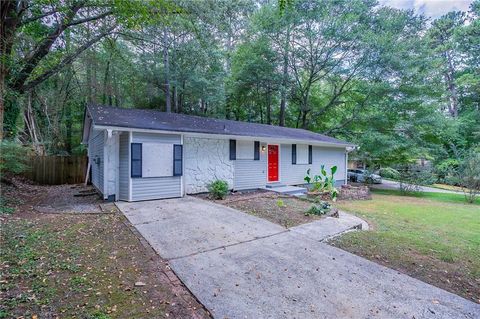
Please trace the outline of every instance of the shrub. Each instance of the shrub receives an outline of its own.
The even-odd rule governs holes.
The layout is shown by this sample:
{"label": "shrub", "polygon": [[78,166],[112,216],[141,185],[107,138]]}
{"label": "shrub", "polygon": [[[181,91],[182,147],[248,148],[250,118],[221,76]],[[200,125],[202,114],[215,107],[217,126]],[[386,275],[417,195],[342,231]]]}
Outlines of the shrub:
{"label": "shrub", "polygon": [[460,163],[457,170],[457,177],[461,184],[467,202],[472,203],[475,201],[476,196],[480,194],[480,152],[470,151],[463,159]]}
{"label": "shrub", "polygon": [[3,177],[3,173],[7,172],[15,174],[19,174],[24,172],[28,169],[27,162],[26,163],[28,157],[29,149],[17,143],[12,141],[5,140],[0,143],[0,173]]}
{"label": "shrub", "polygon": [[337,170],[337,166],[332,166],[330,172],[330,176],[326,171],[324,165],[321,165],[320,174],[313,176],[313,179],[310,175],[310,169],[307,170],[307,173],[303,180],[308,184],[312,184],[312,190],[315,191],[326,192],[330,193],[331,199],[335,202],[338,192],[335,186],[335,180],[334,175]]}
{"label": "shrub", "polygon": [[406,165],[400,173],[398,180],[400,184],[399,186],[402,194],[406,194],[419,191],[422,185],[429,185],[435,182],[435,178],[432,173],[428,170],[417,171]]}
{"label": "shrub", "polygon": [[384,167],[386,168],[381,168],[379,171],[379,175],[384,178],[392,179],[396,180],[400,178],[400,172],[394,169],[389,167]]}
{"label": "shrub", "polygon": [[224,199],[226,196],[228,192],[228,184],[226,181],[220,180],[216,180],[208,184],[207,188],[209,192],[211,197],[214,199]]}
{"label": "shrub", "polygon": [[459,165],[459,160],[450,158],[445,160],[444,160],[435,166],[434,171],[437,176],[438,182],[445,183],[445,184],[454,185],[458,184],[458,180],[454,174],[457,169]]}
{"label": "shrub", "polygon": [[328,202],[322,201],[321,201],[317,204],[315,204],[310,207],[305,213],[305,215],[322,215],[326,214],[331,210],[331,206]]}

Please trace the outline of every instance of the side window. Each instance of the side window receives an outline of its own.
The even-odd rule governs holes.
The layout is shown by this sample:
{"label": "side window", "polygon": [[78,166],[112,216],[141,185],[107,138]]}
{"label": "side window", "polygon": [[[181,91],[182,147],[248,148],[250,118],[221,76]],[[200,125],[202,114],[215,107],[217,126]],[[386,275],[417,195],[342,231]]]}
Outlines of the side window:
{"label": "side window", "polygon": [[236,140],[229,140],[229,159],[232,160],[236,160]]}
{"label": "side window", "polygon": [[296,144],[292,144],[292,164],[296,164],[297,163],[297,159],[296,146],[297,146]]}
{"label": "side window", "polygon": [[260,143],[259,141],[255,141],[254,144],[254,160],[260,160]]}
{"label": "side window", "polygon": [[173,176],[182,176],[183,172],[182,168],[183,164],[183,149],[182,145],[179,145],[175,144],[173,150]]}
{"label": "side window", "polygon": [[142,144],[140,143],[132,143],[131,146],[131,177],[142,177]]}

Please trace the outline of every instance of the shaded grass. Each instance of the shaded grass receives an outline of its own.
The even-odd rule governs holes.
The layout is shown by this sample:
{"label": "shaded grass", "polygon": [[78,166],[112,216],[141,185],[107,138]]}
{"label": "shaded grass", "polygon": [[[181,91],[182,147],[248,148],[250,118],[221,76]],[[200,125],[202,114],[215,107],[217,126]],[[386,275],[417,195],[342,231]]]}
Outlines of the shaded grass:
{"label": "shaded grass", "polygon": [[353,213],[369,221],[373,227],[373,231],[350,233],[337,239],[333,244],[347,250],[405,272],[413,276],[476,301],[480,303],[480,206],[473,204],[464,204],[462,195],[437,193],[420,193],[413,196],[395,196],[400,192],[396,191],[375,190],[371,201],[341,201],[336,205],[341,209]]}

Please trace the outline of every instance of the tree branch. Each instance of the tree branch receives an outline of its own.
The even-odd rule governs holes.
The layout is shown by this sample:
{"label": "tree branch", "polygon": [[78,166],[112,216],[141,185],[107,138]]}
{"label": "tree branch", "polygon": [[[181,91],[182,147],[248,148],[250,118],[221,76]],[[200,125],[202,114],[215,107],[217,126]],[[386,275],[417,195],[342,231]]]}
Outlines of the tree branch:
{"label": "tree branch", "polygon": [[20,22],[19,26],[23,26],[29,23],[31,23],[40,19],[44,18],[53,14],[57,13],[59,11],[56,9],[49,11],[37,16],[32,17],[28,18],[25,19]]}
{"label": "tree branch", "polygon": [[63,19],[63,21],[57,25],[54,29],[36,48],[26,59],[26,61],[23,67],[16,78],[13,82],[12,88],[20,92],[25,92],[25,86],[24,84],[33,71],[39,63],[49,52],[51,47],[56,40],[63,32],[67,27],[68,23],[72,21],[78,11],[81,7],[78,5],[74,5],[76,6],[71,7],[69,11]]}
{"label": "tree branch", "polygon": [[67,56],[60,62],[56,65],[47,71],[40,75],[34,79],[27,82],[23,85],[23,90],[28,90],[36,86],[46,80],[50,77],[55,74],[59,71],[64,67],[72,62],[83,52],[94,44],[99,41],[104,37],[109,34],[114,30],[116,26],[112,26],[105,31],[101,33],[84,44],[77,49],[77,51]]}
{"label": "tree branch", "polygon": [[84,23],[101,19],[112,14],[114,12],[110,11],[107,11],[103,13],[96,16],[89,17],[81,19],[76,20],[69,23],[65,26],[69,27]]}

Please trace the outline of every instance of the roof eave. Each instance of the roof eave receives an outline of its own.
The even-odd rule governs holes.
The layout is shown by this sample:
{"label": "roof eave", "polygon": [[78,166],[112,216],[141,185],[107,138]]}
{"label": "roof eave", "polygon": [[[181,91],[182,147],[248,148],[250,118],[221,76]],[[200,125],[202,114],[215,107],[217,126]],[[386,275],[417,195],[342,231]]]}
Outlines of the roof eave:
{"label": "roof eave", "polygon": [[141,128],[111,125],[97,125],[93,122],[93,129],[109,129],[123,131],[142,132],[146,132],[168,134],[182,134],[187,136],[211,138],[213,136],[225,139],[243,139],[247,140],[252,139],[258,139],[272,142],[283,143],[302,143],[320,146],[332,147],[339,148],[356,147],[356,145],[349,143],[340,143],[323,141],[319,141],[307,139],[297,139],[277,137],[258,136],[233,134],[226,132],[224,134],[199,132],[180,130],[164,130]]}

